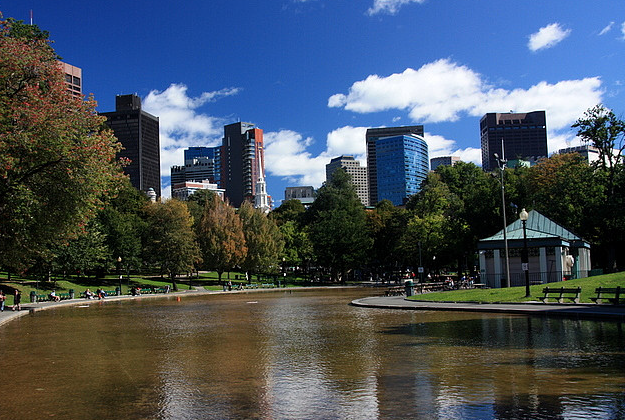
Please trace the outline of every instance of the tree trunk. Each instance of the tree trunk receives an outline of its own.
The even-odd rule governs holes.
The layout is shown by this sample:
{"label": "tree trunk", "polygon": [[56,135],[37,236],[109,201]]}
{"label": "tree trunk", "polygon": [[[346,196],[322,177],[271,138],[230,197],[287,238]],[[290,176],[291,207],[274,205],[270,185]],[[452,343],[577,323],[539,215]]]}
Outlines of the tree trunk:
{"label": "tree trunk", "polygon": [[170,278],[172,285],[172,290],[174,291],[178,291],[178,289],[177,284],[175,278],[175,273],[171,272],[173,273],[170,273]]}

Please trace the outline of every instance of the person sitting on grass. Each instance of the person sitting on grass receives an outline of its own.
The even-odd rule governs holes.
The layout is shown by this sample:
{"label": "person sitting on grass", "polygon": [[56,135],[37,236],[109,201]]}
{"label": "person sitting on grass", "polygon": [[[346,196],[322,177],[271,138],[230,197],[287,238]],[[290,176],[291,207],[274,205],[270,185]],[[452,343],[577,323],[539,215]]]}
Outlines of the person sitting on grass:
{"label": "person sitting on grass", "polygon": [[96,292],[98,299],[104,299],[106,296],[106,294],[104,290],[100,288],[98,288]]}
{"label": "person sitting on grass", "polygon": [[93,299],[94,295],[94,293],[89,290],[91,289],[86,289],[86,291],[84,293],[85,298],[88,299]]}

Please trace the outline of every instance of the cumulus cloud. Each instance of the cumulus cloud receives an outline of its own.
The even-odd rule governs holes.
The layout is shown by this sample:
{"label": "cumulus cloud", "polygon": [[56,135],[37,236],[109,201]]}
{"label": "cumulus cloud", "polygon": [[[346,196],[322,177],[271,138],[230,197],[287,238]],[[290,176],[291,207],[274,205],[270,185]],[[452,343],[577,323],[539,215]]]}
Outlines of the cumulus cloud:
{"label": "cumulus cloud", "polygon": [[287,180],[291,183],[298,185],[311,185],[317,187],[325,180],[325,164],[328,163],[327,159],[324,155],[314,156],[306,149],[313,143],[313,139],[309,137],[305,138],[299,133],[291,130],[281,130],[277,132],[264,132],[265,162],[266,170],[269,175],[280,177]]}
{"label": "cumulus cloud", "polygon": [[196,97],[189,96],[187,92],[188,88],[183,84],[171,84],[165,91],[153,90],[142,100],[142,109],[159,118],[161,156],[161,174],[167,186],[171,166],[183,164],[183,150],[191,146],[214,146],[220,144],[225,121],[221,118],[213,117],[197,111],[197,109],[210,102],[214,102],[220,98],[237,94],[240,89],[230,88],[212,92],[204,92]]}
{"label": "cumulus cloud", "polygon": [[[265,157],[268,174],[282,178],[294,185],[311,185],[317,188],[325,181],[325,167],[332,158],[342,155],[353,155],[355,159],[360,161],[361,166],[366,166],[366,130],[370,127],[358,127],[347,126],[338,128],[327,134],[325,150],[314,156],[307,150],[313,143],[313,139],[304,137],[295,131],[283,130],[264,134],[265,146]],[[464,161],[481,165],[481,150],[477,148],[458,149],[456,141],[426,132],[424,137],[428,145],[430,158],[441,156],[458,156]]]}
{"label": "cumulus cloud", "polygon": [[481,149],[477,148],[472,148],[460,149],[456,147],[456,141],[437,135],[425,132],[424,137],[428,146],[429,157],[430,159],[443,156],[458,156],[463,162],[471,162],[477,165],[481,166]]}
{"label": "cumulus cloud", "polygon": [[559,23],[553,23],[539,29],[539,31],[529,36],[528,48],[533,52],[543,49],[550,48],[556,45],[570,35],[571,31],[570,29],[563,29]]}
{"label": "cumulus cloud", "polygon": [[624,40],[625,40],[625,22],[623,22],[621,26],[621,32],[622,36],[621,39]]}
{"label": "cumulus cloud", "polygon": [[371,16],[378,14],[384,14],[395,15],[399,10],[401,6],[411,3],[422,3],[426,0],[374,0],[372,7],[367,10],[367,14]]}
{"label": "cumulus cloud", "polygon": [[353,83],[347,94],[340,93],[331,96],[328,101],[328,107],[342,107],[347,110],[359,113],[367,113],[390,110],[399,110],[406,111],[412,120],[418,123],[431,123],[457,121],[462,115],[481,116],[486,113],[513,110],[525,111],[546,110],[550,127],[554,129],[561,129],[573,122],[588,108],[600,102],[602,94],[601,81],[597,76],[578,80],[561,81],[554,84],[541,82],[527,89],[519,88],[511,90],[495,87],[488,84],[480,74],[467,67],[453,62],[447,59],[442,59],[424,65],[417,70],[409,68],[402,72],[385,77],[372,75],[363,80]]}
{"label": "cumulus cloud", "polygon": [[600,36],[604,35],[610,31],[613,27],[615,23],[616,22],[612,21],[605,27],[600,31],[598,35]]}
{"label": "cumulus cloud", "polygon": [[284,130],[264,133],[266,171],[269,175],[280,177],[295,185],[311,185],[318,188],[325,180],[325,166],[332,158],[342,155],[352,155],[360,162],[362,166],[366,166],[366,151],[365,138],[367,127],[358,127],[346,126],[334,130],[327,134],[325,150],[316,155],[311,154],[308,149],[315,141],[309,137],[305,138],[301,134],[291,130]]}

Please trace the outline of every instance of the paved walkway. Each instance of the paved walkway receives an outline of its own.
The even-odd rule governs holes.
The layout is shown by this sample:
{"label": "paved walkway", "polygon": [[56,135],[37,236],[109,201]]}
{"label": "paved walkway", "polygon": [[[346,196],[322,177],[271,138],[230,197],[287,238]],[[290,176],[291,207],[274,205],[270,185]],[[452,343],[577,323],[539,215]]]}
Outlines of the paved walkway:
{"label": "paved walkway", "polygon": [[483,303],[461,302],[454,303],[448,302],[431,302],[407,300],[404,296],[392,297],[385,297],[381,296],[358,299],[351,302],[355,306],[378,308],[430,311],[434,310],[476,312],[497,313],[504,313],[524,315],[568,317],[598,319],[608,319],[625,321],[625,306],[617,306],[605,304],[600,305],[594,304],[546,304],[539,302],[517,303]]}
{"label": "paved walkway", "polygon": [[[358,299],[351,302],[352,305],[364,307],[377,308],[430,311],[435,310],[515,314],[524,315],[568,317],[596,319],[609,319],[625,322],[625,306],[586,304],[544,304],[539,302],[519,303],[499,303],[495,304],[463,302],[454,303],[448,302],[431,302],[407,300],[403,296],[391,297],[377,296]],[[201,288],[174,292],[166,294],[146,294],[139,296],[133,296],[127,295],[106,297],[103,301],[80,298],[55,302],[26,303],[22,305],[22,311],[12,311],[10,306],[6,307],[4,312],[0,312],[0,325],[35,311],[50,309],[66,306],[91,304],[95,303],[135,299],[194,296],[206,294],[226,294],[252,292],[251,290],[225,292],[221,291],[212,291]],[[254,289],[253,292],[275,291],[278,289]]]}
{"label": "paved walkway", "polygon": [[[206,294],[234,293],[235,291],[226,292],[220,291],[211,291],[201,288],[196,288],[193,290],[185,290],[176,292],[152,294],[145,294],[138,296],[125,295],[119,296],[108,296],[102,300],[80,298],[58,301],[60,302],[46,302],[30,303],[28,295],[26,298],[27,302],[21,305],[22,311],[12,311],[11,306],[6,306],[4,311],[0,313],[0,326],[12,320],[36,311],[51,309],[67,306],[84,305],[95,304],[93,303],[137,299],[143,299],[173,297],[194,296]],[[24,295],[21,300],[24,302]],[[269,290],[276,290],[274,289],[266,289]]]}

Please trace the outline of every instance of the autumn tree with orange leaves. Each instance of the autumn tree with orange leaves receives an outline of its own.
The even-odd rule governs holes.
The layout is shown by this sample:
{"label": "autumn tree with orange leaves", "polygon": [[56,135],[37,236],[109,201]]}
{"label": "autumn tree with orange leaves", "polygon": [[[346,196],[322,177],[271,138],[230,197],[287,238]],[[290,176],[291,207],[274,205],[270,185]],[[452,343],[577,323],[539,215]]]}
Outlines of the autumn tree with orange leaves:
{"label": "autumn tree with orange leaves", "polygon": [[23,23],[12,20],[3,20],[0,14],[0,264],[2,268],[23,271],[37,258],[45,258],[49,246],[79,235],[98,209],[102,207],[122,176],[121,168],[114,158],[119,145],[111,131],[103,127],[104,119],[95,112],[96,103],[91,96],[86,100],[73,97],[66,89],[63,73],[45,32],[24,30]]}

